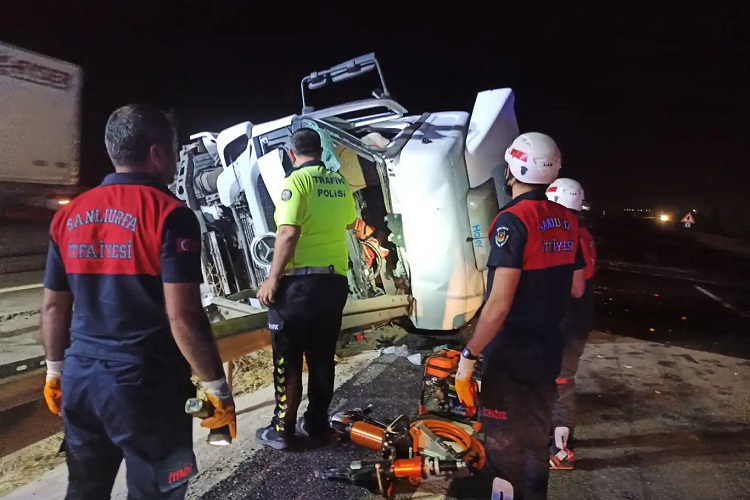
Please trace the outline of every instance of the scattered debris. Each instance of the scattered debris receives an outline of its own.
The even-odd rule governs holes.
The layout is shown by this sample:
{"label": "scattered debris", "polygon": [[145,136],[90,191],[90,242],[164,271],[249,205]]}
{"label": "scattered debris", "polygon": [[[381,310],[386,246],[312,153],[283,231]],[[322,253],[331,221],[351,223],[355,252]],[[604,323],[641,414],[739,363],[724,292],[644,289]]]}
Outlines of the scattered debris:
{"label": "scattered debris", "polygon": [[392,354],[401,357],[408,357],[409,353],[408,348],[404,345],[399,346],[392,346],[382,349],[380,355],[387,354]]}
{"label": "scattered debris", "polygon": [[421,353],[416,353],[407,357],[407,360],[413,364],[417,366],[421,366]]}
{"label": "scattered debris", "polygon": [[410,354],[408,349],[405,344],[398,346],[393,346],[387,347],[381,350],[379,355],[388,355],[388,354],[406,358],[410,362],[415,365],[420,366],[421,364],[421,353]]}

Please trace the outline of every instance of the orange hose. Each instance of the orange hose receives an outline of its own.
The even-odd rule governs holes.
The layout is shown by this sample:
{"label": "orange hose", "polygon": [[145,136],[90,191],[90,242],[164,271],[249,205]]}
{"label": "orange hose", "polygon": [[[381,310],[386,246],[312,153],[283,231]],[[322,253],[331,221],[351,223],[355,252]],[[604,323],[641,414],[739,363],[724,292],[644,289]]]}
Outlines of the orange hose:
{"label": "orange hose", "polygon": [[483,468],[486,462],[486,458],[484,446],[475,438],[470,435],[461,427],[453,423],[446,421],[434,419],[426,419],[412,422],[412,427],[421,422],[432,432],[438,436],[460,444],[463,448],[462,456],[472,467],[478,470]]}

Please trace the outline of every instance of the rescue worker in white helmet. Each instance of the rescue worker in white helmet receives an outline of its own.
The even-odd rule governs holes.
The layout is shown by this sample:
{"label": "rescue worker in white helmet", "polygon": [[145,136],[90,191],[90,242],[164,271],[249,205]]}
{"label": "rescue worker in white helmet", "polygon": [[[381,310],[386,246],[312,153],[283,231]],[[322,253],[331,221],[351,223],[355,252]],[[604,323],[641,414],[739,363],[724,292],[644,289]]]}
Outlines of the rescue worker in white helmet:
{"label": "rescue worker in white helmet", "polygon": [[483,356],[481,402],[483,431],[486,436],[487,463],[496,477],[493,483],[493,498],[536,499],[546,499],[549,470],[549,434],[553,406],[556,398],[555,380],[560,371],[562,348],[560,325],[573,289],[582,291],[584,262],[579,247],[578,219],[571,211],[546,199],[545,188],[556,179],[561,165],[561,155],[555,141],[545,134],[530,132],[518,136],[506,151],[506,183],[513,199],[502,209],[491,225],[488,264],[489,272],[486,300],[473,336],[463,351],[456,376],[456,388],[460,401],[474,407],[471,379],[478,357]]}
{"label": "rescue worker in white helmet", "polygon": [[[584,270],[585,288],[582,297],[571,300],[561,325],[561,331],[564,344],[561,371],[557,379],[558,397],[553,412],[553,441],[550,459],[550,469],[573,470],[574,455],[570,447],[575,425],[575,377],[578,369],[580,358],[584,350],[588,336],[593,327],[595,312],[593,285],[593,278],[595,270],[596,250],[592,235],[580,219],[580,245],[586,265]],[[578,181],[566,178],[559,178],[547,188],[546,193],[548,199],[565,207],[576,213],[579,217],[582,212],[584,199],[584,190]]]}

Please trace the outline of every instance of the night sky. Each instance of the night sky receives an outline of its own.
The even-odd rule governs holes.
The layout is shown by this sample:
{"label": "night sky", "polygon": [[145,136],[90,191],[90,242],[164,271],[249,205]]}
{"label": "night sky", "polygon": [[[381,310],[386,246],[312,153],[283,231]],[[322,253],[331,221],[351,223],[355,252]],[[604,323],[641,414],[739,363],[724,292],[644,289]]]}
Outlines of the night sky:
{"label": "night sky", "polygon": [[89,8],[71,8],[83,1],[6,1],[0,21],[0,39],[84,66],[84,96],[82,173],[86,183],[95,185],[110,168],[102,141],[105,119],[116,106],[139,100],[175,108],[182,138],[201,130],[217,131],[242,120],[261,122],[301,111],[299,81],[306,74],[374,50],[381,63],[390,92],[411,112],[471,109],[477,90],[510,86],[516,93],[516,111],[522,131],[542,131],[554,137],[563,151],[563,175],[582,181],[589,199],[600,206],[696,207],[701,212],[721,206],[724,214],[750,213],[750,149],[746,136],[750,128],[748,93],[750,75],[747,2],[702,2],[706,8],[670,8],[634,2],[583,2],[598,8],[571,7],[572,2],[537,3],[524,12],[505,9],[503,1],[462,16],[446,10],[461,3],[415,2],[407,14],[399,14],[399,2],[351,3],[337,11],[330,3],[311,3],[313,15],[288,2],[180,2],[179,10],[167,1],[136,2],[94,1]]}

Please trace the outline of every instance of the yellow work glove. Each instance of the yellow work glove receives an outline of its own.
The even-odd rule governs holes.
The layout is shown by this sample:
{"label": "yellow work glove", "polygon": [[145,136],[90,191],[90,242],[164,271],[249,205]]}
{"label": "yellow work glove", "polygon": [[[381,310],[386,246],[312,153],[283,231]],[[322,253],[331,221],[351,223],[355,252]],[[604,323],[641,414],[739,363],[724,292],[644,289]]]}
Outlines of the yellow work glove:
{"label": "yellow work glove", "polygon": [[64,360],[56,361],[46,360],[47,370],[46,381],[43,392],[44,398],[50,412],[61,417],[62,399],[61,379]]}
{"label": "yellow work glove", "polygon": [[208,401],[213,405],[214,409],[213,416],[203,419],[200,426],[209,429],[219,429],[225,426],[229,427],[230,436],[233,440],[236,436],[236,413],[235,404],[231,394],[231,390],[228,385],[226,379],[222,378],[217,380],[203,383]]}
{"label": "yellow work glove", "polygon": [[456,375],[455,376],[455,388],[459,401],[469,407],[473,407],[476,406],[475,395],[475,390],[473,386],[472,376],[474,371],[477,360],[471,360],[461,355]]}

